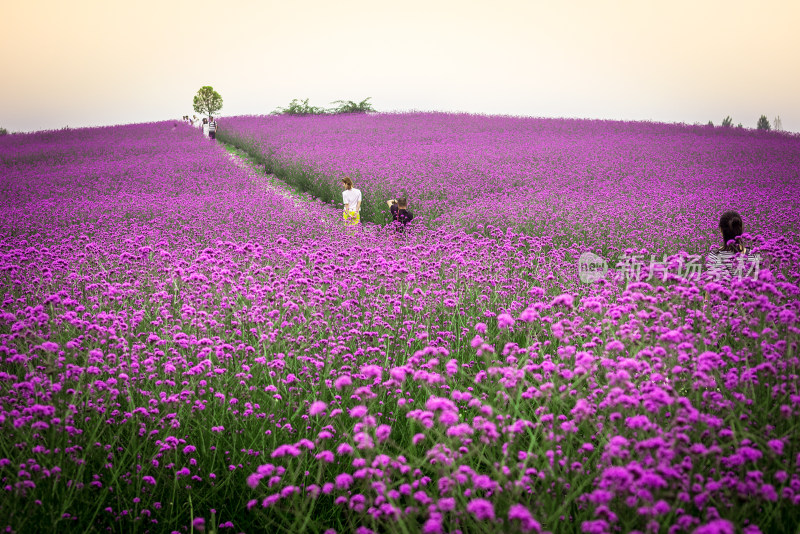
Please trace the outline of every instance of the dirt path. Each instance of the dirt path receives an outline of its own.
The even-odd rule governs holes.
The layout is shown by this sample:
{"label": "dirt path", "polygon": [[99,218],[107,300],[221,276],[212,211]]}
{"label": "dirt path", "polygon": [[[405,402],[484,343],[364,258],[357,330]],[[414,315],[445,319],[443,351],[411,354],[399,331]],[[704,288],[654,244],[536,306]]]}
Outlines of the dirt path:
{"label": "dirt path", "polygon": [[298,208],[306,211],[308,207],[308,201],[302,200],[299,194],[295,192],[288,187],[281,187],[274,183],[277,179],[273,174],[265,174],[258,172],[246,161],[242,157],[227,151],[228,157],[240,168],[244,170],[254,183],[256,183],[268,190],[291,201]]}
{"label": "dirt path", "polygon": [[[322,204],[311,196],[299,194],[287,184],[281,185],[283,183],[274,175],[260,172],[244,158],[227,150],[228,157],[239,167],[245,171],[252,181],[265,189],[291,201],[294,207],[309,217],[322,221],[326,229],[346,232],[351,235],[365,235],[363,225],[359,225],[358,231],[353,226],[346,230],[343,223],[341,210]],[[380,227],[375,227],[373,231],[367,233],[374,236],[380,234]]]}
{"label": "dirt path", "polygon": [[344,227],[341,221],[341,215],[338,210],[321,205],[311,197],[301,195],[287,185],[281,186],[278,178],[271,174],[266,174],[259,172],[241,156],[228,152],[228,157],[239,167],[246,172],[252,181],[265,189],[292,202],[295,208],[310,218],[322,221],[325,227],[330,229],[335,228],[343,231]]}

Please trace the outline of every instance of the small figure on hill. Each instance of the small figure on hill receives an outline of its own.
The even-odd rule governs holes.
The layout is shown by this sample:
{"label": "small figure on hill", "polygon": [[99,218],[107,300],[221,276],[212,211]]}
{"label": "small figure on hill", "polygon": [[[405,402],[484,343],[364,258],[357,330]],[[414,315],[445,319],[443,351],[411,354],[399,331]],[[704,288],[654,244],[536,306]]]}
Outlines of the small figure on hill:
{"label": "small figure on hill", "polygon": [[215,117],[211,117],[209,122],[208,125],[208,131],[210,139],[215,140],[217,127],[217,124],[214,118]]}
{"label": "small figure on hill", "polygon": [[362,195],[359,189],[354,188],[353,183],[350,177],[346,177],[341,180],[344,190],[342,194],[344,206],[343,211],[343,217],[346,226],[355,226],[360,223],[360,208],[362,199]]}
{"label": "small figure on hill", "polygon": [[390,208],[393,222],[398,232],[403,232],[406,225],[412,221],[414,217],[413,213],[408,208],[408,202],[406,198],[400,198],[398,199],[391,199],[387,201],[387,204]]}
{"label": "small figure on hill", "polygon": [[747,246],[742,238],[743,230],[743,222],[741,216],[735,211],[727,211],[722,214],[719,222],[719,226],[722,236],[723,244],[721,248],[710,253],[707,259],[708,273],[714,280],[729,282],[733,276],[741,277],[746,276],[755,278],[758,274],[758,265],[760,261],[760,256],[751,254],[751,247]]}

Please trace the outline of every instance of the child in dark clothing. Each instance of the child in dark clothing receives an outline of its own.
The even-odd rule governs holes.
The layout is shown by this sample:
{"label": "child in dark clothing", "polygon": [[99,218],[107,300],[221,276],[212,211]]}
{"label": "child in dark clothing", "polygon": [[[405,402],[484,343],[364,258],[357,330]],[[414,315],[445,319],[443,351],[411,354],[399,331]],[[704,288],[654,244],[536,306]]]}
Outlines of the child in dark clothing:
{"label": "child in dark clothing", "polygon": [[392,199],[386,202],[390,208],[393,222],[400,223],[397,225],[397,231],[402,232],[407,224],[413,220],[414,216],[412,212],[408,210],[408,203],[406,198],[402,198],[398,199]]}

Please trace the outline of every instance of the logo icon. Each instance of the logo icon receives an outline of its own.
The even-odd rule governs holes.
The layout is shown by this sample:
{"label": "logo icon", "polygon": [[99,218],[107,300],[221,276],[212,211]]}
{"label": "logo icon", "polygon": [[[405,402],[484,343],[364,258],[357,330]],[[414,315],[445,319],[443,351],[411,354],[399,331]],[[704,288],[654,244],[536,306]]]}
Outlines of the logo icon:
{"label": "logo icon", "polygon": [[606,277],[608,266],[606,260],[590,252],[585,252],[579,257],[578,264],[578,272],[580,280],[586,284],[592,283]]}

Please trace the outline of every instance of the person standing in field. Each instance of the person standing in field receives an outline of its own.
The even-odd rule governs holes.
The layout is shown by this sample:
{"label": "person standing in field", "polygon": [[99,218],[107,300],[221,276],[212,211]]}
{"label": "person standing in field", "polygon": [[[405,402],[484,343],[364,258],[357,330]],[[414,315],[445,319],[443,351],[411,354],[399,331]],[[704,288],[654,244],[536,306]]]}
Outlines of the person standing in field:
{"label": "person standing in field", "polygon": [[215,140],[217,127],[217,124],[213,117],[210,118],[209,127],[209,135],[210,139]]}
{"label": "person standing in field", "polygon": [[408,202],[406,198],[402,198],[398,199],[391,199],[386,202],[389,206],[393,221],[395,224],[397,231],[402,233],[404,230],[406,225],[412,221],[414,217],[413,213],[408,210]]}
{"label": "person standing in field", "polygon": [[342,194],[344,207],[343,210],[343,217],[346,226],[357,226],[360,222],[360,208],[362,199],[362,195],[359,189],[354,188],[351,178],[346,177],[341,180],[344,190]]}
{"label": "person standing in field", "polygon": [[209,132],[208,128],[209,128],[208,122],[208,118],[203,118],[203,120],[200,128],[204,136],[208,136]]}

